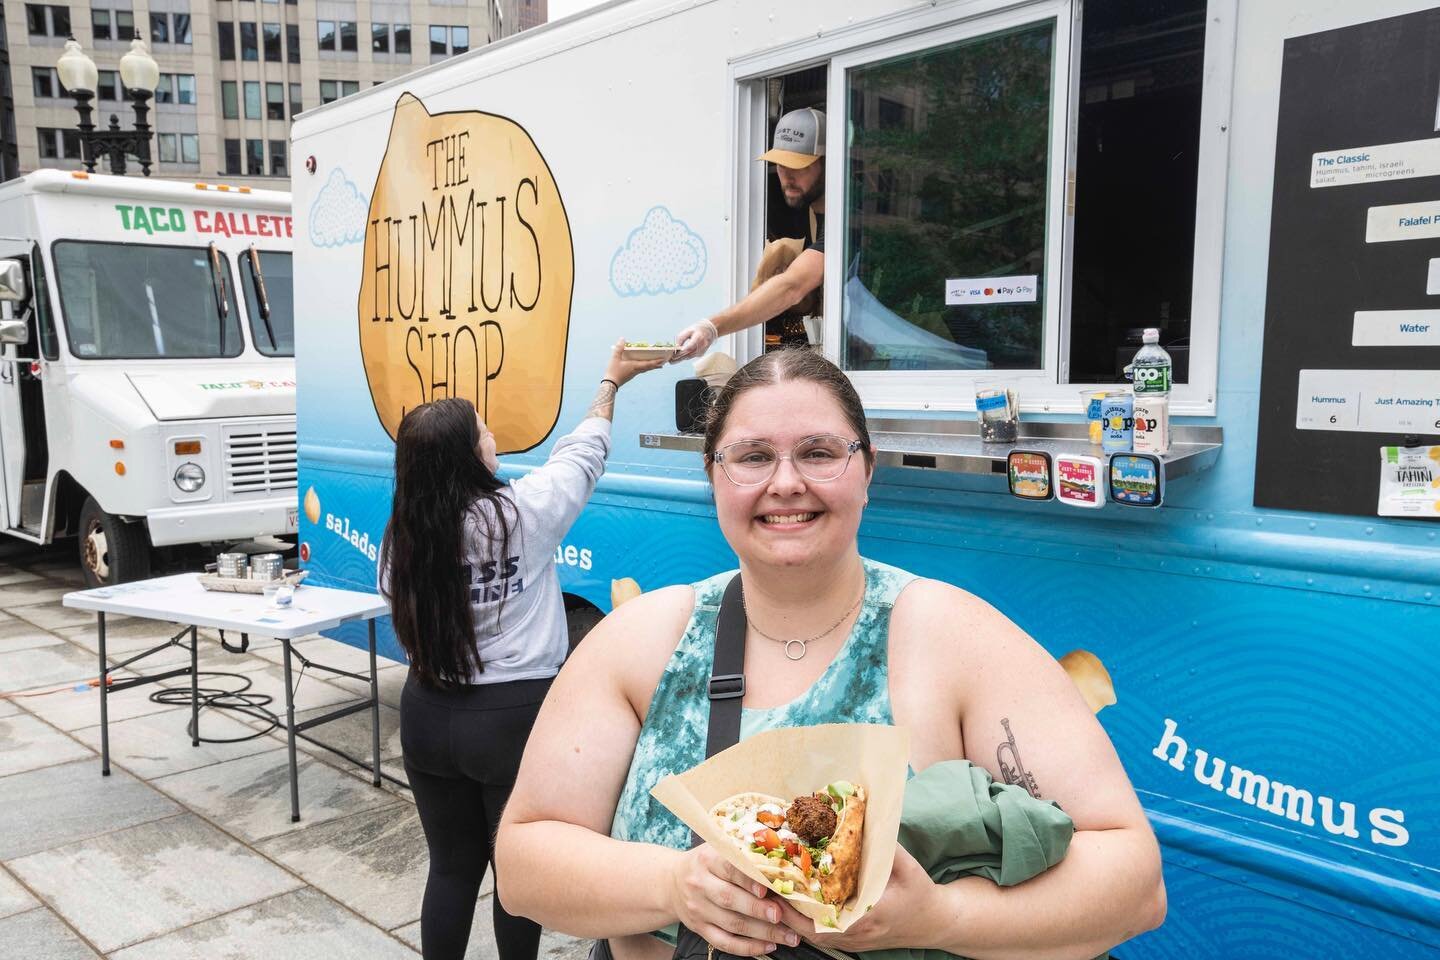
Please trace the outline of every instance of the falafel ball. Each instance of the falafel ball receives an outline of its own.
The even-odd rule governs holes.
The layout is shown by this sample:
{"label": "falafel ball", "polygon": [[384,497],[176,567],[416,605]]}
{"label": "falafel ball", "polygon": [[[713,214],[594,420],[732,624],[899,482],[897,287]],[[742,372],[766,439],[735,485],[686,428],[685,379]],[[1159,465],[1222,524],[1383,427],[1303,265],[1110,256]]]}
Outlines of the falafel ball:
{"label": "falafel ball", "polygon": [[802,796],[795,799],[786,812],[786,818],[790,827],[806,845],[814,846],[821,840],[833,836],[837,823],[837,816],[828,797],[820,794],[809,796]]}

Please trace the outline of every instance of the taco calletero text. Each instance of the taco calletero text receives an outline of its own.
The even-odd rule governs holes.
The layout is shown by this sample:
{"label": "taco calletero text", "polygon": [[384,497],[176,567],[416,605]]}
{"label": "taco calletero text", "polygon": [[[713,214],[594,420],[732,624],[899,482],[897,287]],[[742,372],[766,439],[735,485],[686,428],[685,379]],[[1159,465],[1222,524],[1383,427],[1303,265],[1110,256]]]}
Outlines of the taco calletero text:
{"label": "taco calletero text", "polygon": [[840,907],[854,895],[858,883],[866,799],[864,789],[847,781],[835,781],[822,793],[798,797],[787,804],[784,800],[759,793],[741,793],[717,803],[710,811],[723,833],[745,853],[747,859],[761,871],[776,892],[787,897],[807,898]]}

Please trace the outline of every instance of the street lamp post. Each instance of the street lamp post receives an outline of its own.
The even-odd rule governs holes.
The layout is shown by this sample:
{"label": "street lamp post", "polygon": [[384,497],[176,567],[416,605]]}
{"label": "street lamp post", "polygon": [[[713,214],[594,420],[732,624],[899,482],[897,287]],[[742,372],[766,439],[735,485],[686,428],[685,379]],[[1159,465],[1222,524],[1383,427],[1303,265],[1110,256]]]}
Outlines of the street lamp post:
{"label": "street lamp post", "polygon": [[111,173],[118,175],[126,174],[126,154],[136,156],[146,177],[150,174],[151,159],[150,144],[151,129],[147,121],[149,101],[158,83],[160,70],[140,39],[132,39],[131,50],[120,59],[121,82],[132,102],[135,118],[133,131],[122,129],[117,115],[111,114],[108,129],[98,130],[91,121],[92,110],[89,102],[94,98],[98,80],[98,69],[72,35],[66,42],[64,52],[56,63],[60,81],[74,99],[80,119],[78,124],[83,162],[88,171],[93,172],[100,157],[108,157]]}

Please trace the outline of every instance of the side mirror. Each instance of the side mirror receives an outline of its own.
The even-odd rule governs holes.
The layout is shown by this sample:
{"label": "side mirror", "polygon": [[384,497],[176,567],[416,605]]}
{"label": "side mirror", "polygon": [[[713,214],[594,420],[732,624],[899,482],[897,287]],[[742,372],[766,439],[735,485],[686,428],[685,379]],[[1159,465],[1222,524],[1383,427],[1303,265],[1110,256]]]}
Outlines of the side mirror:
{"label": "side mirror", "polygon": [[5,259],[0,261],[0,301],[24,301],[27,297],[25,278],[22,262],[18,259]]}
{"label": "side mirror", "polygon": [[29,340],[28,324],[24,319],[18,320],[0,320],[0,344],[26,345]]}

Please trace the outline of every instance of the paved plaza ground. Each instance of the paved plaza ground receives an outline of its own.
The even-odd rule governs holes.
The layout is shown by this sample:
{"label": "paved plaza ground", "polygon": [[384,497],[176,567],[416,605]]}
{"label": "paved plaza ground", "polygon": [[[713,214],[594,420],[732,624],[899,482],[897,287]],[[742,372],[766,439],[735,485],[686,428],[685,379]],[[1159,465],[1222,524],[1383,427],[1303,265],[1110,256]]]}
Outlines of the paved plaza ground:
{"label": "paved plaza ground", "polygon": [[[60,597],[82,584],[72,547],[43,549],[8,543],[0,547],[0,822],[0,955],[31,960],[181,960],[187,958],[282,960],[341,957],[358,960],[418,957],[420,905],[428,861],[424,839],[410,792],[389,782],[373,788],[367,772],[302,741],[299,779],[302,822],[290,823],[285,741],[280,730],[240,741],[265,726],[259,719],[208,711],[200,717],[203,736],[240,742],[192,746],[186,728],[190,708],[153,702],[149,695],[163,685],[189,687],[185,677],[116,694],[109,700],[112,777],[101,777],[98,690],[78,685],[98,675],[95,617],[62,607]],[[221,651],[216,634],[201,630],[200,668],[238,675],[201,678],[201,685],[272,694],[271,709],[284,712],[279,644],[255,640],[245,656]],[[385,660],[379,672],[384,770],[402,780],[397,705],[405,674],[404,666]],[[107,654],[112,665],[171,637],[176,626],[107,616]],[[354,699],[351,680],[325,680],[307,671],[297,684],[298,717]],[[310,732],[353,756],[369,756],[369,711],[363,711]],[[345,669],[365,670],[365,653],[317,636],[295,644],[307,657]],[[468,959],[495,957],[490,915],[493,884],[488,875],[477,906]],[[581,960],[589,944],[547,931],[541,946],[541,960]],[[187,661],[189,652],[174,647],[135,667],[150,672]]]}

